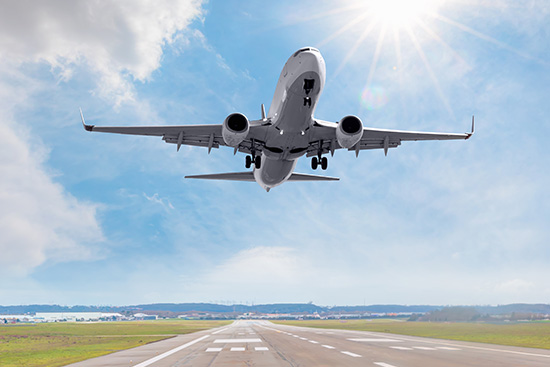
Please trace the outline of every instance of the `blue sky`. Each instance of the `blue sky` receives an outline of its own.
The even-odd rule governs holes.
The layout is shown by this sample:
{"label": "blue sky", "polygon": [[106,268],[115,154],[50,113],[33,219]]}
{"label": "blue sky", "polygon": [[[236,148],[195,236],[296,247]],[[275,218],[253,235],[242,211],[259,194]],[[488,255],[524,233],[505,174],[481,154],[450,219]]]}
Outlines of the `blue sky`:
{"label": "blue sky", "polygon": [[[414,304],[497,304],[517,302],[550,302],[549,157],[546,140],[550,132],[550,9],[545,1],[428,1],[418,12],[392,13],[369,2],[289,1],[141,1],[96,3],[82,1],[2,2],[0,27],[0,304],[40,303],[121,305],[158,302],[209,302],[232,303],[312,302],[323,305],[391,303]],[[476,135],[468,141],[404,143],[385,157],[382,151],[365,151],[356,159],[353,153],[339,150],[330,160],[328,174],[341,177],[340,183],[287,183],[267,193],[256,184],[183,180],[183,175],[244,170],[244,156],[223,148],[207,154],[206,149],[168,145],[156,138],[85,133],[80,124],[78,110],[81,106],[89,124],[109,125],[221,123],[228,114],[239,111],[252,119],[260,118],[260,104],[269,106],[279,74],[287,58],[301,46],[318,46],[327,64],[327,82],[315,116],[333,122],[353,113],[368,127],[466,133],[472,113],[476,115]],[[301,158],[296,169],[309,174],[309,160]]]}

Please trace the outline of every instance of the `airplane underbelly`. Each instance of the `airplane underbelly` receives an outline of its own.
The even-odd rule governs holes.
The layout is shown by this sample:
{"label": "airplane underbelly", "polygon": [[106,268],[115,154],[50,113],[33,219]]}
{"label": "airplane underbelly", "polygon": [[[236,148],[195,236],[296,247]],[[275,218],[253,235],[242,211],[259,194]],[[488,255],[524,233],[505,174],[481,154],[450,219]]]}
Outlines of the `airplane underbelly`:
{"label": "airplane underbelly", "polygon": [[297,161],[295,160],[278,160],[271,159],[262,154],[262,164],[260,169],[254,169],[254,178],[265,190],[279,185],[286,181],[291,175],[296,165]]}

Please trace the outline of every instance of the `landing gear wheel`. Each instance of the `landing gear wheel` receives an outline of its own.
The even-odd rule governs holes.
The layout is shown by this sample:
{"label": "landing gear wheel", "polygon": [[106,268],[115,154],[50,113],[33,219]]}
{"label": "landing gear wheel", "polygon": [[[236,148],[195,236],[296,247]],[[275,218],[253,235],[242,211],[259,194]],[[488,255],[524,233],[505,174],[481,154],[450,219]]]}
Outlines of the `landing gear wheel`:
{"label": "landing gear wheel", "polygon": [[255,159],[254,164],[256,169],[260,169],[261,167],[261,156],[256,156]]}
{"label": "landing gear wheel", "polygon": [[321,166],[322,170],[326,170],[328,167],[328,161],[327,157],[323,157],[321,160]]}
{"label": "landing gear wheel", "polygon": [[245,166],[248,170],[250,168],[252,163],[252,159],[250,155],[249,157],[248,154],[245,159]]}
{"label": "landing gear wheel", "polygon": [[316,170],[318,166],[318,159],[317,157],[313,157],[311,161],[311,168],[314,170]]}

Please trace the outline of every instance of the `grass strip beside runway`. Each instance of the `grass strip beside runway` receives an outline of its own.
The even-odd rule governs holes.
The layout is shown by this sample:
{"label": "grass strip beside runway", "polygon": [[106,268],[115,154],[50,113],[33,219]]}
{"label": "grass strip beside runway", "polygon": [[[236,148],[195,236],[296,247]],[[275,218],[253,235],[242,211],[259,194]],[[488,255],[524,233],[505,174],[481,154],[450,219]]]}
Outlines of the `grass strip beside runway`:
{"label": "grass strip beside runway", "polygon": [[185,334],[230,324],[231,321],[174,320],[111,322],[87,323],[65,323],[21,324],[0,326],[0,366],[4,367],[19,366],[36,367],[49,366],[61,366],[95,357],[165,339],[181,334]]}
{"label": "grass strip beside runway", "polygon": [[452,340],[477,342],[512,346],[550,349],[550,322],[533,322],[500,324],[484,323],[447,323],[425,322],[397,322],[393,320],[366,320],[314,320],[292,321],[273,321],[277,324],[328,329],[337,329],[378,332]]}

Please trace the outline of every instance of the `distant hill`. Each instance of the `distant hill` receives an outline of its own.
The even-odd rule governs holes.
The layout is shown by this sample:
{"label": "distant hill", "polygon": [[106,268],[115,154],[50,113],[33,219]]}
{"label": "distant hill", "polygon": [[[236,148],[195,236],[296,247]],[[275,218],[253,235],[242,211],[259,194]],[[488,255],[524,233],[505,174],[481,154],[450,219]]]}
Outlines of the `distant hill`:
{"label": "distant hill", "polygon": [[[193,311],[200,312],[227,314],[239,314],[252,312],[278,314],[284,313],[311,314],[316,312],[320,314],[351,313],[355,314],[364,313],[426,313],[443,309],[443,306],[418,305],[376,305],[354,306],[338,306],[328,307],[320,306],[310,303],[292,303],[249,305],[224,305],[208,303],[156,303],[154,304],[147,304],[124,306],[87,306],[81,305],[71,306],[49,305],[28,305],[0,306],[0,314],[33,314],[37,312],[117,312],[121,313],[130,312],[166,312],[176,314],[181,314]],[[511,304],[510,305],[488,306],[477,306],[473,307],[478,313],[486,315],[496,315],[517,313],[522,314],[534,313],[539,314],[550,314],[550,304]]]}
{"label": "distant hill", "polygon": [[477,311],[483,314],[496,315],[519,313],[549,314],[550,314],[550,304],[508,304],[510,305],[486,306],[477,306],[475,307]]}
{"label": "distant hill", "polygon": [[339,306],[331,307],[330,310],[332,312],[359,312],[382,313],[424,313],[443,308],[440,306],[418,305],[409,306],[403,305],[369,305],[367,306]]}

